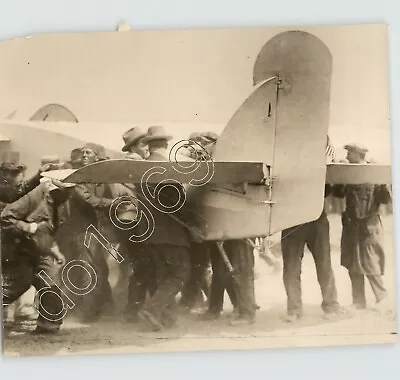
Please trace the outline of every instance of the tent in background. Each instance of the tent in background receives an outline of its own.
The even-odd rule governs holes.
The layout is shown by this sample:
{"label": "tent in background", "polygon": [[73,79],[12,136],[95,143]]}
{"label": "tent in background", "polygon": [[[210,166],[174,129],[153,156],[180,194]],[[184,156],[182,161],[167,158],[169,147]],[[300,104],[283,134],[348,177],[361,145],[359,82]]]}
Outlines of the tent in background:
{"label": "tent in background", "polygon": [[77,117],[67,108],[65,106],[58,104],[47,104],[39,109],[35,114],[30,117],[29,121],[58,121],[73,122],[77,123],[78,121]]}

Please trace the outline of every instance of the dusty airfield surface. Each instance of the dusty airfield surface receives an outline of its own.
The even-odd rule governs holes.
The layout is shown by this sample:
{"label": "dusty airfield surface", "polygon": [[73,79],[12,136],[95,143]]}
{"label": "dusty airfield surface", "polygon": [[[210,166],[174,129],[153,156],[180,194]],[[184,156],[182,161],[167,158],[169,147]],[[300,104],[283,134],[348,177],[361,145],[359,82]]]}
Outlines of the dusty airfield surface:
{"label": "dusty airfield surface", "polygon": [[[142,325],[124,325],[118,318],[105,318],[92,326],[83,326],[66,320],[60,333],[54,336],[36,335],[30,334],[34,327],[4,331],[4,352],[6,356],[70,355],[142,352],[157,352],[246,349],[258,349],[265,348],[380,343],[394,343],[397,338],[396,320],[395,265],[392,232],[392,216],[384,216],[383,221],[385,234],[387,262],[384,280],[388,290],[393,313],[379,314],[371,309],[353,314],[344,314],[331,321],[323,319],[320,307],[321,295],[312,258],[307,249],[303,260],[302,281],[304,312],[304,319],[294,324],[289,324],[283,321],[286,305],[286,295],[282,281],[282,273],[272,273],[269,267],[256,257],[256,289],[257,301],[260,307],[255,325],[240,327],[228,326],[229,316],[232,309],[227,296],[225,303],[225,313],[219,321],[205,322],[199,321],[196,312],[180,317],[179,326],[163,333],[141,333]],[[330,216],[332,256],[332,260],[340,304],[345,307],[351,305],[351,293],[350,282],[346,270],[340,266],[340,254],[339,250],[341,227],[339,216]],[[369,305],[373,305],[374,301],[369,284],[366,281],[366,289]]]}

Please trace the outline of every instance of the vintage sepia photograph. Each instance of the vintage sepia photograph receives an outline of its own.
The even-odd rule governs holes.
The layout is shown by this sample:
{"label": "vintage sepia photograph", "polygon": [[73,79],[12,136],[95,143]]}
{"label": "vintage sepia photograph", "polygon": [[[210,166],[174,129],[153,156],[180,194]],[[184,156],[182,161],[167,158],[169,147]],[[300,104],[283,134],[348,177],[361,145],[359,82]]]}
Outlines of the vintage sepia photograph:
{"label": "vintage sepia photograph", "polygon": [[135,30],[123,22],[113,32],[43,33],[0,42],[0,203],[3,356],[49,356],[281,348],[396,343],[397,337],[395,252],[393,234],[393,208],[388,63],[388,28],[386,24],[155,30]]}

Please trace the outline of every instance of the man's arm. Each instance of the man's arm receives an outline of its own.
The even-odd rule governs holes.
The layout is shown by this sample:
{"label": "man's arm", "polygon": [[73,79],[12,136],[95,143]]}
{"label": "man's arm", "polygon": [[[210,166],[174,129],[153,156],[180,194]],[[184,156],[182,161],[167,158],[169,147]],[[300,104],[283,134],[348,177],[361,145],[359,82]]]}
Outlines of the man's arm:
{"label": "man's arm", "polygon": [[387,185],[379,185],[375,187],[375,192],[374,197],[375,195],[375,200],[380,204],[388,204],[391,202],[392,198],[391,193]]}
{"label": "man's arm", "polygon": [[25,182],[22,187],[20,191],[19,190],[20,197],[25,195],[31,191],[38,186],[39,186],[41,177],[41,172],[39,171],[32,177],[26,181]]}
{"label": "man's arm", "polygon": [[13,203],[7,205],[1,214],[1,226],[4,231],[14,232],[13,233],[26,235],[27,234],[33,234],[37,228],[37,223],[30,223],[25,220],[30,214],[39,204],[43,199],[44,194],[42,186],[36,188]]}
{"label": "man's arm", "polygon": [[40,176],[38,175],[33,177],[29,180],[23,183],[20,188],[18,188],[8,185],[0,185],[0,201],[10,204],[16,201],[27,194],[35,188],[40,184]]}
{"label": "man's arm", "polygon": [[20,196],[18,197],[21,197],[28,193],[38,186],[39,186],[41,177],[41,173],[51,170],[55,169],[53,164],[43,164],[39,169],[36,174],[25,182],[21,191],[20,192]]}
{"label": "man's arm", "polygon": [[94,194],[94,191],[90,191],[85,185],[77,185],[74,189],[74,193],[75,197],[79,202],[83,204],[88,205],[96,209],[105,209],[110,207],[114,200],[109,198],[103,197],[99,197]]}

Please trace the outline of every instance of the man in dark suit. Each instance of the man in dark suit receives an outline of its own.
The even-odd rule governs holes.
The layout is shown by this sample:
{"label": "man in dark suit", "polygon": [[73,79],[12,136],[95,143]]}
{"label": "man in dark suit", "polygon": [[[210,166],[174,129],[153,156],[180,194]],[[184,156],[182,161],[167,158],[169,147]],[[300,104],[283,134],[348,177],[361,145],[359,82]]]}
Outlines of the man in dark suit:
{"label": "man in dark suit", "polygon": [[[142,198],[154,216],[155,226],[153,234],[140,245],[144,247],[145,253],[155,262],[157,290],[148,301],[146,301],[139,315],[150,323],[152,330],[158,330],[172,326],[176,323],[177,315],[176,295],[182,290],[190,274],[190,263],[189,254],[190,242],[188,232],[178,218],[178,213],[169,213],[160,211],[166,206],[175,205],[177,197],[182,196],[184,189],[174,183],[174,188],[164,188],[157,199],[149,199],[148,195],[141,193]],[[148,129],[148,135],[143,138],[143,142],[148,144],[150,155],[147,161],[168,161],[168,141],[173,138],[166,134],[163,127],[153,126]],[[152,188],[146,182],[143,187]]]}
{"label": "man in dark suit", "polygon": [[[19,156],[18,153],[14,159],[7,160],[0,165],[0,212],[2,212],[7,205],[13,203],[27,194],[40,184],[41,173],[50,169],[52,165],[48,164],[43,164],[34,176],[26,180],[25,177],[26,166],[22,164],[18,164]],[[33,295],[30,290],[14,303],[15,308],[14,313],[14,321],[19,321],[24,322],[34,320],[37,318],[37,313],[33,305]],[[13,319],[8,315],[9,307],[5,308],[5,320]],[[8,249],[7,245],[1,245],[1,251],[4,252]]]}
{"label": "man in dark suit", "polygon": [[[138,313],[142,308],[148,291],[150,296],[154,294],[157,288],[156,283],[155,268],[154,261],[144,248],[142,244],[129,241],[132,230],[126,231],[119,231],[122,252],[126,254],[132,270],[128,283],[128,301],[124,313],[124,320],[128,323],[134,323],[139,320]],[[124,145],[122,151],[127,153],[126,158],[134,160],[143,160],[147,159],[149,154],[147,144],[143,142],[143,138],[147,135],[138,127],[133,127],[124,133],[123,138]],[[137,197],[137,190],[134,184],[124,184],[127,188],[131,190],[134,197]],[[121,275],[126,276],[124,262],[119,265],[121,269]]]}
{"label": "man in dark suit", "polygon": [[[380,216],[380,207],[391,202],[391,195],[387,185],[361,184],[357,185],[335,185],[333,189],[334,196],[345,199],[346,208],[342,215],[341,260],[341,265],[347,269],[351,281],[353,302],[352,309],[365,309],[367,305],[365,293],[365,278],[368,279],[376,299],[375,309],[382,312],[390,311],[387,292],[382,278],[385,268],[385,257],[383,228]],[[357,144],[349,144],[344,147],[347,151],[347,160],[354,164],[366,164],[365,157],[368,149]]]}
{"label": "man in dark suit", "polygon": [[[77,295],[73,297],[79,307],[75,308],[73,313],[84,322],[94,322],[107,312],[113,312],[113,300],[111,286],[109,282],[109,269],[106,258],[109,254],[105,251],[103,247],[96,239],[92,239],[89,248],[84,245],[87,228],[92,225],[109,238],[108,232],[115,230],[108,218],[108,212],[114,198],[111,184],[95,184],[89,183],[76,185],[69,200],[71,221],[63,227],[58,239],[61,249],[67,256],[67,260],[84,260],[93,267],[97,275],[97,285],[90,293],[83,296]],[[88,143],[81,149],[82,157],[82,167],[106,159],[107,159],[104,147],[93,143]],[[80,284],[82,289],[86,286],[88,280],[87,271],[75,271],[71,276],[76,284]]]}
{"label": "man in dark suit", "polygon": [[[190,250],[190,255],[191,267],[190,276],[184,288],[181,293],[181,297],[179,306],[182,312],[187,313],[191,311],[196,305],[204,302],[203,296],[203,292],[208,299],[210,295],[210,283],[206,277],[208,268],[210,263],[210,253],[215,246],[215,244],[208,242],[192,242]],[[200,161],[203,160],[209,160],[212,154],[212,150],[219,136],[212,132],[194,132],[188,137],[191,144],[191,149],[188,149],[186,154],[190,160]],[[217,257],[220,257],[219,252],[217,252]]]}

